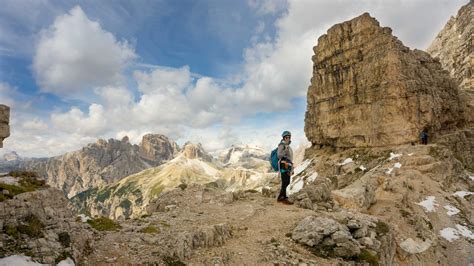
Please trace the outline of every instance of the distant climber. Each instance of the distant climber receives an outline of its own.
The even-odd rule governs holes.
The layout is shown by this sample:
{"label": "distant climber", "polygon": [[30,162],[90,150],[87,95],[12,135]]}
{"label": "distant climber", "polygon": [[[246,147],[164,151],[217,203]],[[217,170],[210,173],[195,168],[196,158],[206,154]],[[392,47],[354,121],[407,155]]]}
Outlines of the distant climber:
{"label": "distant climber", "polygon": [[420,134],[421,143],[424,145],[427,145],[428,141],[428,134],[426,129],[424,129]]}
{"label": "distant climber", "polygon": [[281,188],[280,193],[276,201],[286,204],[294,204],[289,201],[286,194],[286,190],[290,182],[291,175],[293,174],[293,152],[290,146],[291,142],[291,133],[288,131],[284,131],[282,134],[282,139],[278,147],[277,152],[279,163],[279,170],[281,178],[282,183],[281,184]]}

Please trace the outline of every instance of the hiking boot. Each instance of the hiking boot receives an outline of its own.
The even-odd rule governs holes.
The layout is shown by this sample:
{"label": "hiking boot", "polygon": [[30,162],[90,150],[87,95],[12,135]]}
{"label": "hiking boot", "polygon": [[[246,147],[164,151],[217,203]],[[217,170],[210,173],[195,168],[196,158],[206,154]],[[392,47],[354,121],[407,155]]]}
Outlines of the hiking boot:
{"label": "hiking boot", "polygon": [[287,205],[291,205],[295,204],[287,199],[282,199],[284,200],[280,201],[282,203]]}

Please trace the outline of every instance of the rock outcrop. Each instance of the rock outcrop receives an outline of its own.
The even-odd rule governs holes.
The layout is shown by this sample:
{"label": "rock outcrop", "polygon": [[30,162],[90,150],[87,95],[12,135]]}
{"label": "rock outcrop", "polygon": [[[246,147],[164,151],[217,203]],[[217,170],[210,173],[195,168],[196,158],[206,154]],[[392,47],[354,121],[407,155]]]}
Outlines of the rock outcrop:
{"label": "rock outcrop", "polygon": [[6,138],[10,136],[9,120],[10,114],[10,109],[8,106],[2,105],[0,103],[0,148],[4,147],[3,146],[3,140]]}
{"label": "rock outcrop", "polygon": [[470,126],[474,128],[474,43],[474,1],[471,1],[460,9],[456,16],[451,17],[450,19],[436,37],[427,50],[428,53],[439,59],[443,68],[448,71],[451,77],[454,78],[459,85],[466,107]]}
{"label": "rock outcrop", "polygon": [[433,139],[442,132],[451,130],[463,125],[464,117],[456,84],[442,68],[439,62],[423,51],[409,49],[391,33],[391,29],[387,27],[380,27],[377,20],[366,13],[358,17],[332,27],[318,39],[318,44],[314,48],[313,65],[313,75],[307,96],[308,105],[305,120],[305,132],[308,139],[314,146],[327,145],[334,147],[370,147],[396,145],[418,141],[419,134],[425,128]]}
{"label": "rock outcrop", "polygon": [[474,50],[473,46],[474,26],[474,1],[472,0],[467,4],[460,8],[456,16],[451,17],[442,30],[438,34],[427,50],[428,53],[434,57],[438,57],[444,69],[448,70],[450,76],[454,78],[462,89],[474,92]]}
{"label": "rock outcrop", "polygon": [[324,215],[328,217],[321,217],[309,216],[302,220],[295,228],[292,233],[292,239],[307,246],[314,248],[314,252],[322,256],[333,257],[341,257],[347,259],[355,259],[362,260],[361,257],[370,262],[376,262],[382,265],[393,265],[396,248],[395,238],[388,225],[374,217],[366,215],[343,212]]}
{"label": "rock outcrop", "polygon": [[[91,248],[90,244],[92,243],[93,235],[88,225],[76,221],[76,216],[72,211],[67,200],[59,189],[45,187],[29,192],[23,193],[16,195],[11,199],[0,198],[0,257],[4,257],[22,253],[27,255],[42,263],[54,264],[68,257],[74,259],[75,263],[80,263]],[[7,186],[4,180],[0,180],[0,185],[3,190],[0,190],[1,196],[6,192],[3,188],[7,187],[12,191],[14,187],[18,190],[23,187],[17,183],[17,187],[12,183]],[[25,184],[22,179],[21,184]]]}
{"label": "rock outcrop", "polygon": [[80,150],[67,153],[63,155],[51,158],[26,160],[19,163],[19,168],[35,171],[41,176],[46,178],[47,182],[50,186],[58,188],[62,190],[68,198],[72,197],[78,193],[88,189],[112,183],[122,178],[149,168],[155,167],[173,158],[178,151],[176,143],[165,136],[157,134],[148,134],[143,137],[142,142],[138,145],[132,145],[126,136],[121,140],[109,139],[108,141],[100,139],[95,143],[89,144]]}
{"label": "rock outcrop", "polygon": [[171,159],[176,155],[179,150],[179,148],[175,142],[169,140],[166,136],[157,134],[147,134],[143,136],[143,137],[141,142],[139,146],[139,151],[142,157],[154,162],[158,161],[159,162],[165,160]]}
{"label": "rock outcrop", "polygon": [[210,162],[213,160],[213,157],[205,151],[200,143],[196,144],[195,144],[188,142],[183,146],[183,154],[186,159],[201,159],[205,161]]}

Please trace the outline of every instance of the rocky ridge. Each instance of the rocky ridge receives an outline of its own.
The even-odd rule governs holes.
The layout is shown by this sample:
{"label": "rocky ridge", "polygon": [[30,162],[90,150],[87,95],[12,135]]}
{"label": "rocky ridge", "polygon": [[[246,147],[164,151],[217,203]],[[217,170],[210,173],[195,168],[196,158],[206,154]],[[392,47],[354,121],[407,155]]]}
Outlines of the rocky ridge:
{"label": "rocky ridge", "polygon": [[346,148],[355,147],[374,147],[396,145],[417,142],[421,131],[425,128],[433,139],[443,131],[453,130],[464,125],[464,114],[460,104],[457,85],[442,68],[440,64],[427,53],[419,50],[411,50],[393,35],[390,28],[380,26],[378,21],[366,13],[351,20],[333,26],[318,39],[318,44],[314,48],[313,65],[313,75],[307,96],[308,106],[305,119],[305,132],[308,139],[313,145],[317,145]]}
{"label": "rocky ridge", "polygon": [[101,215],[116,219],[121,219],[140,216],[147,213],[147,207],[151,201],[166,191],[179,187],[183,188],[192,184],[206,184],[210,187],[216,187],[230,191],[238,190],[259,189],[267,182],[271,180],[275,183],[276,175],[268,172],[269,168],[268,162],[261,160],[260,165],[266,169],[247,169],[242,167],[232,168],[228,167],[224,168],[205,151],[200,144],[195,144],[187,142],[181,152],[173,159],[157,167],[148,169],[122,179],[118,182],[85,191],[72,198],[77,210],[93,215]]}
{"label": "rocky ridge", "polygon": [[0,148],[4,147],[3,146],[3,140],[9,136],[10,135],[9,120],[10,113],[10,109],[8,106],[0,104]]}
{"label": "rocky ridge", "polygon": [[70,152],[60,156],[50,158],[21,160],[13,167],[37,172],[42,177],[44,177],[49,185],[56,188],[61,189],[68,198],[72,197],[79,193],[88,189],[97,187],[112,183],[122,178],[149,168],[154,167],[174,158],[178,151],[178,147],[176,143],[165,136],[157,134],[148,134],[143,136],[141,143],[138,145],[132,145],[127,136],[121,140],[109,139],[108,141],[100,139],[95,143],[89,144],[78,151]]}

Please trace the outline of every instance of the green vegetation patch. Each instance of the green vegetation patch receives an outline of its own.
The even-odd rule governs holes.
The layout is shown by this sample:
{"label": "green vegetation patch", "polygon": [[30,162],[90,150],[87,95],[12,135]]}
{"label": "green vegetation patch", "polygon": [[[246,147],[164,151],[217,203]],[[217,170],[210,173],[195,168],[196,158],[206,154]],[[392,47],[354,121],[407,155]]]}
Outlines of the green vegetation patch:
{"label": "green vegetation patch", "polygon": [[121,207],[125,209],[129,210],[132,205],[132,202],[130,200],[126,199],[122,201],[119,205]]}
{"label": "green vegetation patch", "polygon": [[[28,192],[25,188],[15,185],[6,184],[4,183],[0,183],[0,202],[13,198],[16,195],[26,192]],[[3,190],[4,192],[5,190],[8,191],[8,194],[3,194]]]}
{"label": "green vegetation patch", "polygon": [[97,201],[99,202],[103,202],[107,199],[110,198],[111,192],[111,188],[106,188],[108,189],[104,189],[97,192],[96,203]]}
{"label": "green vegetation patch", "polygon": [[383,235],[389,232],[389,227],[385,222],[381,221],[377,221],[376,223],[376,227],[375,229],[378,235]]}
{"label": "green vegetation patch", "polygon": [[400,209],[400,212],[403,218],[404,216],[405,218],[410,216],[410,212],[408,212],[408,211],[404,209]]}
{"label": "green vegetation patch", "polygon": [[[37,174],[33,172],[13,171],[7,175],[14,177],[19,178],[19,185],[0,183],[0,202],[13,198],[16,195],[23,193],[37,190],[39,188],[47,187],[47,186],[44,180],[39,180]],[[8,191],[8,194],[4,194],[3,191]]]}
{"label": "green vegetation patch", "polygon": [[143,203],[143,197],[138,197],[140,198],[135,199],[135,201],[134,201],[136,205],[142,205]]}
{"label": "green vegetation patch", "polygon": [[208,183],[207,184],[206,182],[205,187],[211,189],[215,189],[219,188],[219,184],[217,182],[213,181]]}
{"label": "green vegetation patch", "polygon": [[61,244],[62,246],[66,248],[70,246],[71,240],[70,236],[68,232],[62,232],[58,234],[58,240]]}
{"label": "green vegetation patch", "polygon": [[355,258],[355,260],[360,262],[363,261],[367,262],[372,266],[378,266],[379,264],[379,259],[378,255],[374,255],[369,251],[367,249],[363,249],[359,255]]}
{"label": "green vegetation patch", "polygon": [[16,226],[10,225],[5,225],[3,229],[4,233],[5,233],[10,236],[14,238],[17,238],[21,235],[20,234],[18,231]]}
{"label": "green vegetation patch", "polygon": [[123,196],[125,194],[129,193],[133,190],[135,189],[135,184],[134,182],[130,182],[120,186],[121,187],[117,190],[116,190],[114,194],[119,197]]}
{"label": "green vegetation patch", "polygon": [[114,231],[120,229],[121,227],[119,224],[112,220],[106,217],[101,217],[87,221],[88,225],[89,224],[95,229],[99,231]]}
{"label": "green vegetation patch", "polygon": [[26,217],[24,222],[17,226],[18,233],[19,232],[25,234],[31,237],[36,237],[34,238],[40,237],[43,235],[42,230],[44,226],[40,220],[34,215],[30,215]]}
{"label": "green vegetation patch", "polygon": [[161,185],[161,181],[160,183],[156,184],[155,185],[151,187],[150,192],[151,197],[153,197],[157,196],[163,192],[164,188],[165,187]]}
{"label": "green vegetation patch", "polygon": [[156,234],[160,232],[161,231],[157,228],[151,225],[150,225],[146,227],[141,229],[139,232],[144,233],[152,234]]}
{"label": "green vegetation patch", "polygon": [[97,193],[98,189],[99,188],[93,188],[89,189],[79,193],[70,199],[73,201],[77,198],[80,202],[84,202],[93,195]]}
{"label": "green vegetation patch", "polygon": [[163,262],[168,266],[182,266],[186,265],[185,263],[181,262],[178,258],[169,256],[165,256],[164,258],[163,256]]}

